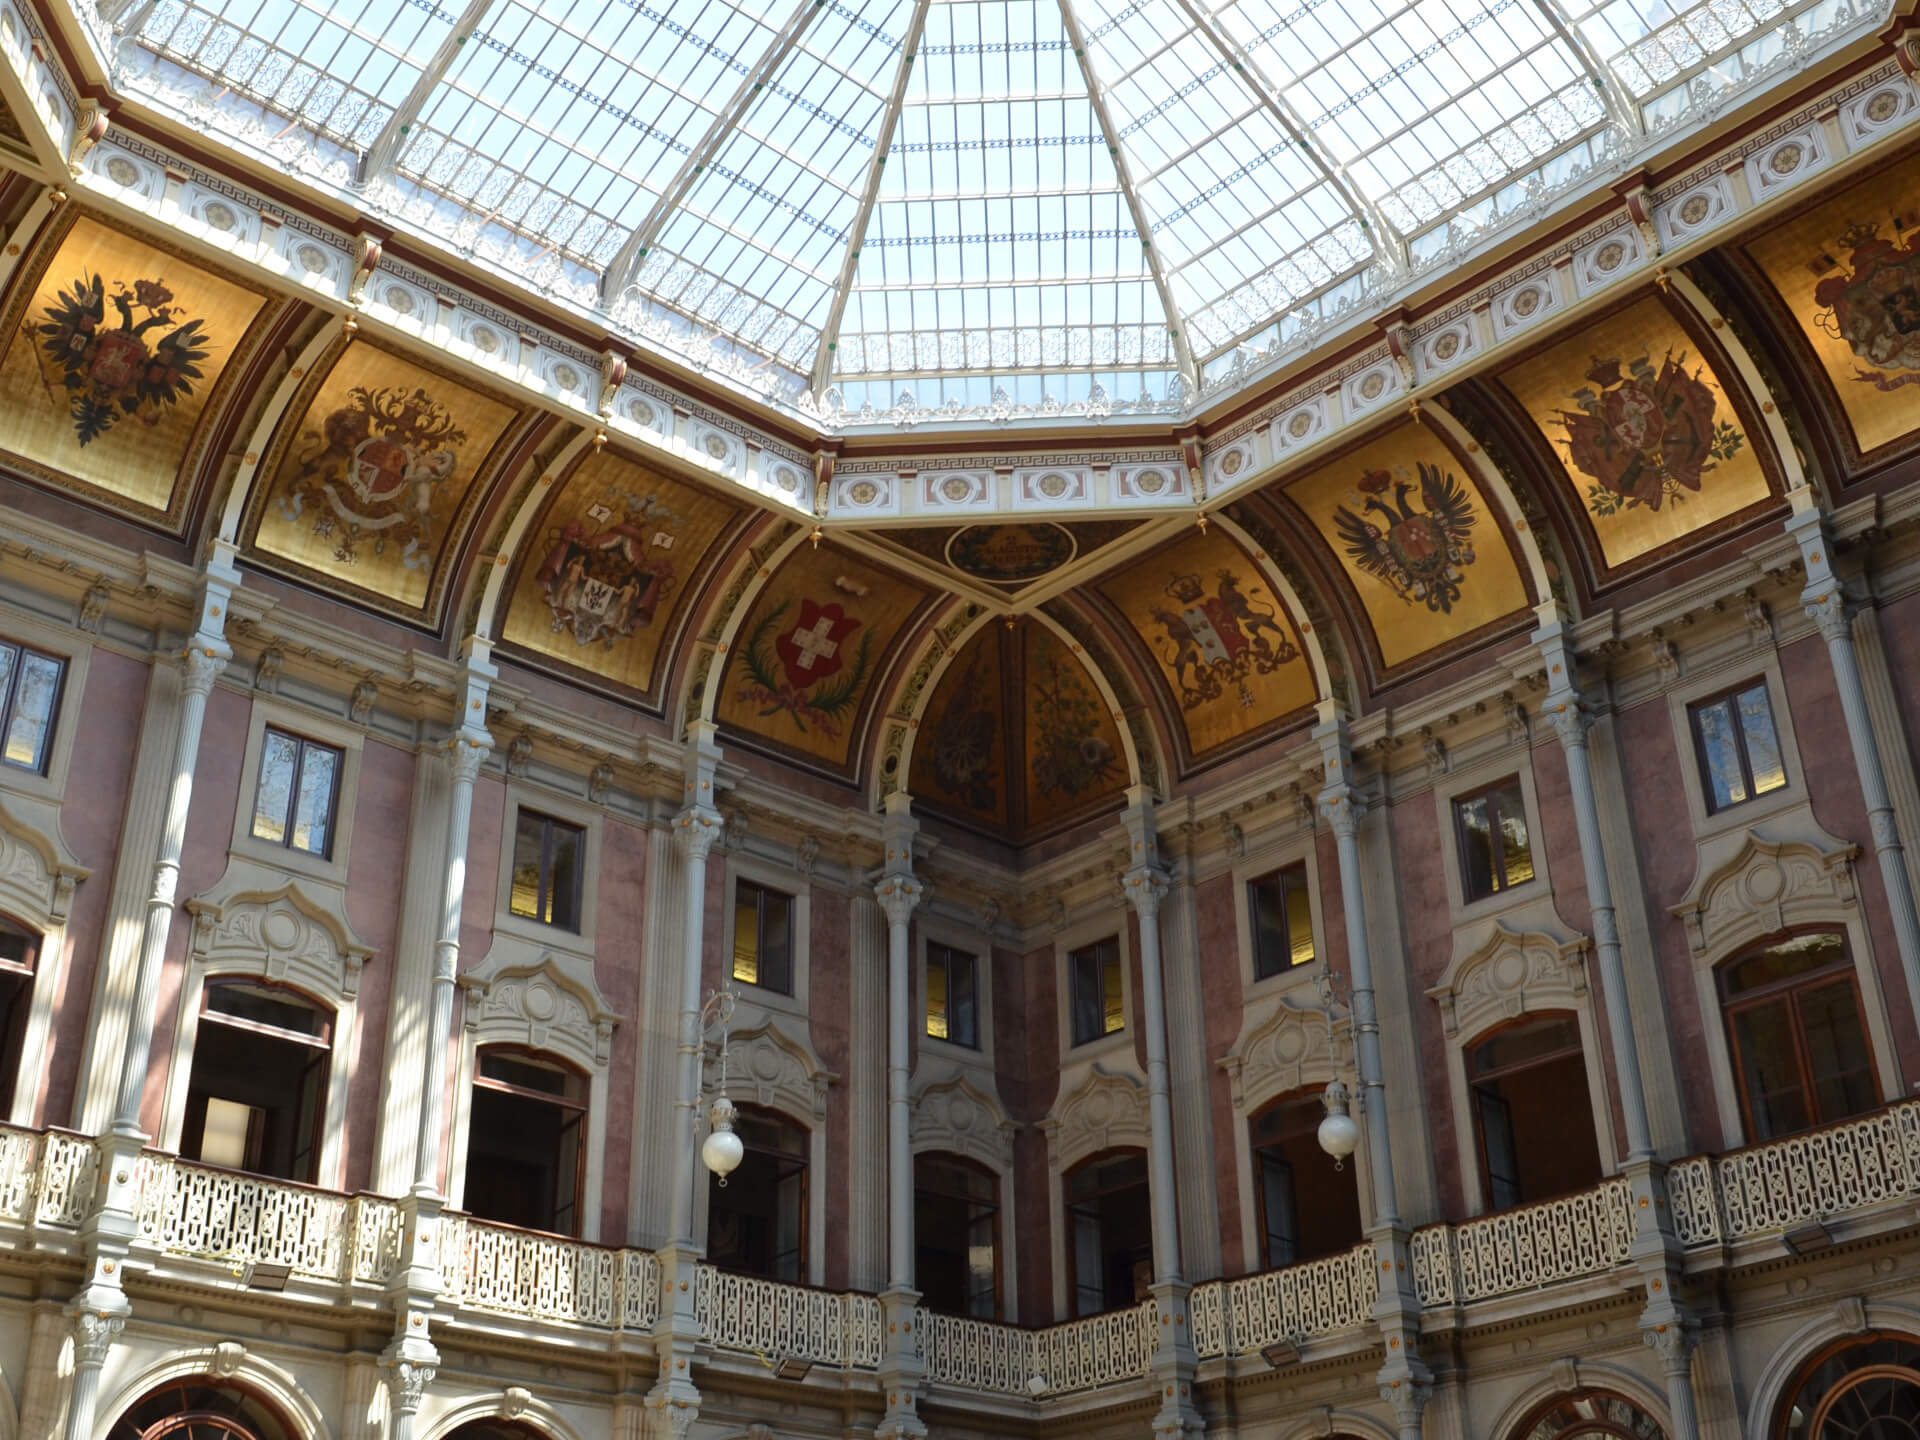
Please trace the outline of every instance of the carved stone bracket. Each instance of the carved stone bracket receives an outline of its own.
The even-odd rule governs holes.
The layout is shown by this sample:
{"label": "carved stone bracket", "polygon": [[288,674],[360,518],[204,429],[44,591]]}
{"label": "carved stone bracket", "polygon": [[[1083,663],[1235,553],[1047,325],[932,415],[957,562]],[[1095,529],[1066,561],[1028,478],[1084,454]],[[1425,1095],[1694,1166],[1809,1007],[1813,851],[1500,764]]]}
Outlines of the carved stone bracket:
{"label": "carved stone bracket", "polygon": [[734,1032],[729,1041],[729,1075],[726,1089],[730,1098],[767,1107],[781,1108],[797,1118],[819,1120],[826,1118],[830,1087],[841,1077],[820,1064],[810,1050],[785,1034],[776,1024],[769,1022],[757,1027]]}
{"label": "carved stone bracket", "polygon": [[1721,864],[1698,875],[1690,892],[1671,912],[1683,922],[1694,955],[1718,954],[1732,945],[1790,928],[1797,914],[1811,909],[1828,911],[1855,903],[1854,863],[1859,847],[1844,843],[1825,849],[1807,841],[1774,842],[1749,832],[1737,852]]}
{"label": "carved stone bracket", "polygon": [[1573,1009],[1589,990],[1584,961],[1586,937],[1560,939],[1539,932],[1517,933],[1497,924],[1479,948],[1455,960],[1437,985],[1426,992],[1439,1006],[1447,1037],[1474,1036],[1493,1026],[1532,1010]]}
{"label": "carved stone bracket", "polygon": [[1048,1138],[1050,1163],[1056,1171],[1064,1171],[1085,1158],[1111,1148],[1123,1146],[1145,1149],[1149,1142],[1148,1097],[1144,1086],[1134,1077],[1113,1073],[1095,1062],[1077,1087],[1057,1103],[1052,1114],[1039,1123]]}
{"label": "carved stone bracket", "polygon": [[1245,1033],[1218,1063],[1229,1077],[1232,1101],[1237,1111],[1256,1107],[1276,1096],[1350,1075],[1350,1019],[1331,1020],[1323,1010],[1297,1008],[1281,1000],[1267,1019]]}
{"label": "carved stone bracket", "polygon": [[348,927],[342,902],[330,905],[309,894],[298,882],[289,882],[273,892],[243,891],[223,898],[211,893],[185,902],[195,920],[190,953],[194,962],[213,970],[260,975],[275,982],[296,984],[329,999],[344,1000],[356,997],[363,966],[374,952]]}
{"label": "carved stone bracket", "polygon": [[549,954],[536,965],[507,967],[495,974],[469,972],[458,980],[465,994],[464,1023],[469,1030],[493,1040],[503,1039],[569,1056],[589,1068],[603,1068],[609,1063],[611,1035],[620,1018],[606,1006],[596,987],[576,979]]}
{"label": "carved stone bracket", "polygon": [[911,1145],[914,1150],[941,1150],[959,1153],[994,1168],[1009,1170],[1013,1162],[1013,1138],[1019,1127],[1008,1118],[997,1101],[973,1084],[964,1074],[923,1087],[914,1098],[911,1126]]}

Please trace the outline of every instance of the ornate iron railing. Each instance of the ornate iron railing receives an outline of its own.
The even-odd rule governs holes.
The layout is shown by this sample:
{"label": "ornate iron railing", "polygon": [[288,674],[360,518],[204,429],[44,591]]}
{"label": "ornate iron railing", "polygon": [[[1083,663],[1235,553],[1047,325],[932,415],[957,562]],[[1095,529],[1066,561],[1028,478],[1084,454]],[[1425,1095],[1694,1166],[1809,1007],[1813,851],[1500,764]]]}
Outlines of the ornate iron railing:
{"label": "ornate iron railing", "polygon": [[1412,1260],[1416,1292],[1423,1304],[1467,1303],[1601,1273],[1626,1262],[1635,1230],[1628,1180],[1619,1176],[1591,1189],[1542,1203],[1492,1214],[1456,1225],[1429,1226],[1413,1235]]}
{"label": "ornate iron railing", "polygon": [[702,1337],[719,1348],[755,1354],[771,1366],[783,1358],[855,1368],[873,1368],[880,1363],[883,1325],[877,1297],[820,1290],[722,1270],[703,1264],[696,1268],[695,1316]]}
{"label": "ornate iron railing", "polygon": [[620,1286],[623,1274],[620,1251],[551,1235],[525,1231],[460,1216],[448,1216],[442,1242],[453,1261],[444,1268],[448,1299],[464,1308],[613,1330],[623,1319]]}
{"label": "ornate iron railing", "polygon": [[1369,1241],[1339,1254],[1231,1280],[1196,1287],[1190,1300],[1194,1343],[1200,1357],[1253,1354],[1277,1342],[1292,1343],[1359,1328],[1367,1323],[1379,1291],[1375,1248]]}
{"label": "ornate iron railing", "polygon": [[346,1270],[348,1219],[353,1202],[348,1196],[203,1165],[149,1152],[141,1158],[139,1228],[142,1238],[164,1253],[230,1262],[239,1272],[252,1263],[285,1265],[296,1275],[339,1281],[351,1278]]}

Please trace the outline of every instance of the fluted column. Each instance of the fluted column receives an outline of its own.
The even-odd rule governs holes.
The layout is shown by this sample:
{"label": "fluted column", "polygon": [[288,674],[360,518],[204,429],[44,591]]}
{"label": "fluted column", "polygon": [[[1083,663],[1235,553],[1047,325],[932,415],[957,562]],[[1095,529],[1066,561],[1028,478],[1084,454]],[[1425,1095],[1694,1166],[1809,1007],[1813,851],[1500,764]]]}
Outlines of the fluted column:
{"label": "fluted column", "polygon": [[1425,1409],[1432,1392],[1432,1374],[1418,1353],[1420,1305],[1412,1289],[1409,1237],[1398,1213],[1379,1026],[1358,834],[1364,803],[1352,783],[1351,749],[1344,718],[1332,702],[1323,702],[1314,734],[1322,753],[1326,780],[1317,802],[1335,837],[1347,946],[1351,1012],[1372,1182],[1373,1223],[1370,1232],[1382,1278],[1373,1316],[1384,1340],[1385,1356],[1377,1377],[1379,1392],[1393,1412],[1399,1440],[1420,1440]]}
{"label": "fluted column", "polygon": [[914,1288],[915,1243],[913,1165],[911,1147],[911,956],[908,925],[925,889],[913,875],[913,847],[918,828],[911,816],[911,797],[897,790],[886,797],[882,836],[885,855],[875,894],[888,926],[887,1013],[887,1170],[889,1283],[883,1298],[888,1335],[880,1376],[886,1393],[886,1412],[876,1433],[880,1440],[903,1440],[928,1434],[916,1411],[922,1371],[914,1337],[919,1297]]}
{"label": "fluted column", "polygon": [[1800,546],[1807,576],[1801,602],[1826,643],[1884,887],[1911,1009],[1920,1020],[1920,917],[1870,712],[1852,632],[1854,608],[1831,564],[1831,545],[1818,510],[1800,509],[1786,525]]}

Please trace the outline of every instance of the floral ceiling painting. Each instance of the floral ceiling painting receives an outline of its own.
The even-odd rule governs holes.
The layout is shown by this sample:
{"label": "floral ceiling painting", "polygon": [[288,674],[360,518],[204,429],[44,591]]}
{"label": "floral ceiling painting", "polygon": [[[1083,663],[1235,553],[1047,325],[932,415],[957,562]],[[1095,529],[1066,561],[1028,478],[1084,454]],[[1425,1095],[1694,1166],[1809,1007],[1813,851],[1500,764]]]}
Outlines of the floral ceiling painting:
{"label": "floral ceiling painting", "polygon": [[609,449],[591,454],[557,484],[523,541],[502,638],[510,645],[613,682],[653,699],[660,682],[659,663],[665,646],[724,537],[745,521],[748,512],[706,489],[675,480]]}
{"label": "floral ceiling painting", "polygon": [[419,612],[434,603],[445,586],[449,541],[464,530],[495,456],[517,413],[514,408],[357,338],[307,386],[291,411],[297,418],[282,424],[264,467],[272,477],[250,515],[251,539],[258,552],[289,563],[293,570],[358,588],[406,612]]}
{"label": "floral ceiling painting", "polygon": [[851,770],[859,720],[896,641],[933,597],[932,592],[830,544],[800,546],[761,591],[732,645],[715,716],[724,727],[760,738],[786,754],[818,762],[845,776]]}
{"label": "floral ceiling painting", "polygon": [[79,213],[40,250],[43,257],[16,285],[9,301],[4,355],[0,357],[0,393],[9,419],[0,436],[5,453],[35,475],[126,509],[174,518],[186,499],[180,478],[194,470],[209,441],[207,430],[229,376],[250,349],[267,297],[156,245],[121,233],[86,214]]}
{"label": "floral ceiling painting", "polygon": [[925,809],[994,834],[1024,841],[1109,807],[1123,795],[1128,771],[1118,726],[1077,648],[1038,621],[1025,617],[1010,627],[995,621],[981,627],[949,665],[929,701],[915,740],[909,790]]}
{"label": "floral ceiling painting", "polygon": [[1311,672],[1285,608],[1252,559],[1218,526],[1133,560],[1101,582],[1099,591],[1118,611],[1152,657],[1185,730],[1188,755],[1199,757],[1247,737],[1316,701]]}
{"label": "floral ceiling painting", "polygon": [[1407,421],[1365,445],[1287,485],[1286,496],[1305,513],[1338,562],[1368,620],[1382,665],[1389,669],[1511,616],[1531,603],[1509,539],[1471,472],[1431,428]]}
{"label": "floral ceiling painting", "polygon": [[1648,297],[1598,321],[1575,336],[1504,372],[1499,379],[1519,402],[1562,464],[1607,566],[1616,568],[1769,499],[1771,486],[1748,429],[1702,348],[1657,297]]}
{"label": "floral ceiling painting", "polygon": [[1912,161],[1867,179],[1804,214],[1758,232],[1743,248],[1762,270],[1800,330],[1836,396],[1861,453],[1871,451],[1920,427],[1920,365],[1920,161]]}

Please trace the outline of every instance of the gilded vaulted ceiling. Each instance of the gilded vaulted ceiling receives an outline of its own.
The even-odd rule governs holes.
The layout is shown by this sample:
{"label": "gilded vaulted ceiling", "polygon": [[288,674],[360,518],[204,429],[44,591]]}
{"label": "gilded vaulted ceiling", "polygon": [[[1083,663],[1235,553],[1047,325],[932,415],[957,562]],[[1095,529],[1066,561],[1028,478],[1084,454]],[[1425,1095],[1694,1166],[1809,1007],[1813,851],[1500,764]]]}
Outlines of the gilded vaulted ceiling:
{"label": "gilded vaulted ceiling", "polygon": [[[1920,448],[1920,157],[1847,176],[1693,262],[1581,289],[1647,233],[1580,249],[1544,290],[1536,273],[1460,322],[1458,305],[1394,334],[1396,360],[1367,352],[1317,383],[1192,432],[931,435],[892,451],[869,439],[836,476],[837,449],[767,432],[681,377],[675,390],[615,351],[591,356],[366,245],[348,262],[312,232],[248,234],[280,267],[243,262],[236,198],[180,188],[178,227],[151,224],[87,191],[63,198],[21,178],[0,189],[9,236],[1,262],[0,465],[9,476],[197,546],[224,534],[252,567],[449,644],[478,623],[507,662],[626,701],[648,726],[711,717],[726,741],[850,788],[909,787],[928,814],[1014,842],[1041,838],[1114,809],[1130,782],[1174,786],[1226,759],[1303,732],[1330,695],[1365,709],[1481,644],[1525,634],[1548,598],[1577,611],[1605,604],[1668,561],[1741,541],[1802,477],[1840,492]],[[1521,292],[1554,315],[1441,391],[1409,396],[1441,357],[1487,349],[1522,322]],[[1804,476],[1785,421],[1845,462]],[[335,262],[355,264],[360,308],[341,313],[325,284]]]}

